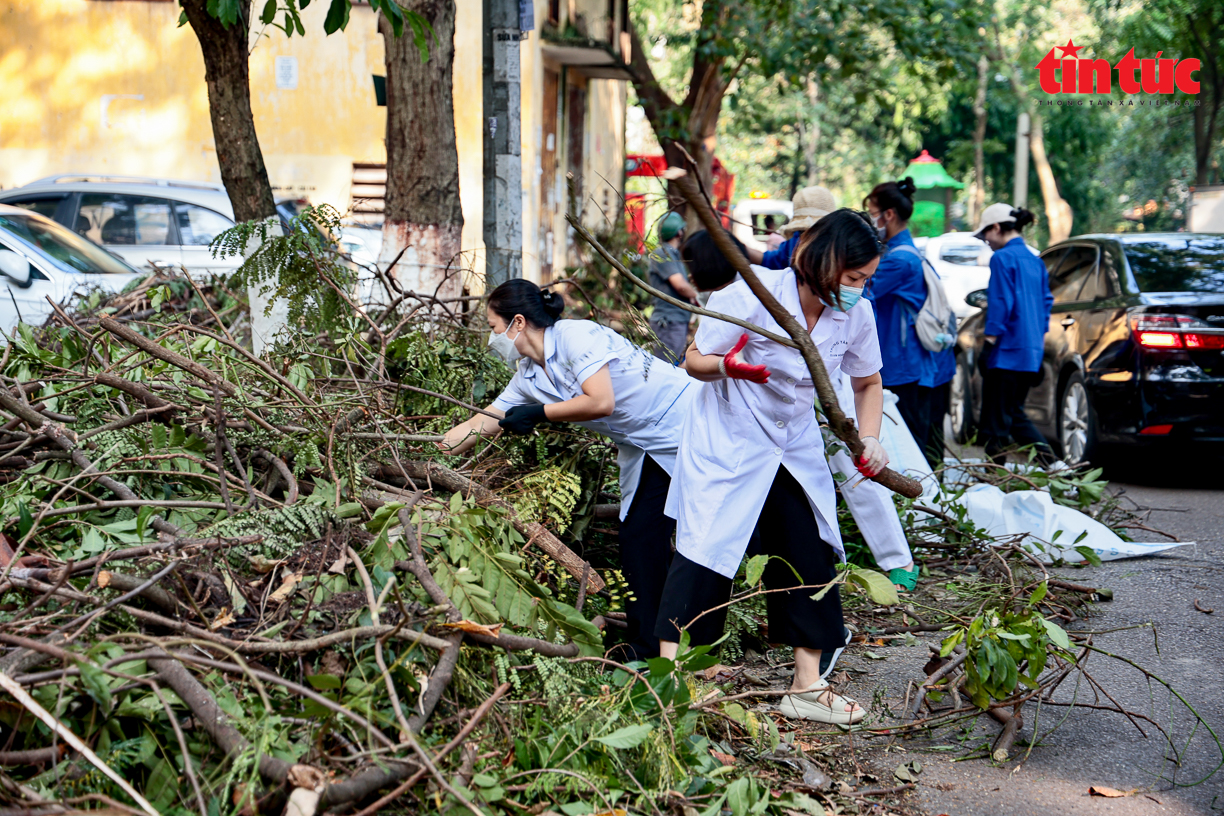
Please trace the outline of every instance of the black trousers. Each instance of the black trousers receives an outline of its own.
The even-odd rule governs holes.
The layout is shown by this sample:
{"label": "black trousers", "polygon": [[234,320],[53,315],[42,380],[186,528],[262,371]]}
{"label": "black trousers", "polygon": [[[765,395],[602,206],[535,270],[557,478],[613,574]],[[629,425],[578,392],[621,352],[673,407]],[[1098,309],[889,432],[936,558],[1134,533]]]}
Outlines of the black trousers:
{"label": "black trousers", "polygon": [[648,454],[643,464],[640,480],[628,513],[620,526],[619,545],[622,571],[634,599],[626,601],[627,624],[626,649],[614,649],[614,658],[626,660],[648,659],[659,655],[658,642],[655,631],[659,606],[672,557],[672,537],[677,523],[663,513],[670,484],[670,475]]}
{"label": "black trousers", "polygon": [[943,465],[945,441],[944,428],[944,420],[949,411],[950,399],[951,381],[940,386],[920,389],[927,392],[928,408],[929,414],[928,437],[924,452],[927,459],[933,470],[938,471]]}
{"label": "black trousers", "polygon": [[[820,538],[814,513],[801,486],[785,468],[779,468],[756,527],[761,552],[772,556],[762,576],[767,590],[823,584],[835,579],[837,556],[831,545]],[[659,639],[679,642],[681,627],[687,627],[691,645],[712,644],[723,635],[727,611],[726,604],[731,595],[733,581],[676,553],[671,564],[655,630]],[[836,586],[817,602],[810,599],[818,590],[811,588],[766,594],[770,640],[794,646],[829,651],[845,645],[841,599]],[[700,617],[705,610],[714,610]]]}
{"label": "black trousers", "polygon": [[1027,394],[1037,377],[1036,373],[990,368],[984,372],[982,394],[981,429],[985,444],[985,453],[992,461],[1001,464],[1005,461],[1012,440],[1019,446],[1033,446],[1036,450],[1038,458],[1044,465],[1056,461],[1053,452],[1043,436],[1028,417],[1024,408]]}
{"label": "black trousers", "polygon": [[916,382],[899,385],[884,386],[898,397],[898,411],[914,439],[918,444],[920,450],[926,451],[929,439],[931,422],[930,401],[932,389],[922,387]]}

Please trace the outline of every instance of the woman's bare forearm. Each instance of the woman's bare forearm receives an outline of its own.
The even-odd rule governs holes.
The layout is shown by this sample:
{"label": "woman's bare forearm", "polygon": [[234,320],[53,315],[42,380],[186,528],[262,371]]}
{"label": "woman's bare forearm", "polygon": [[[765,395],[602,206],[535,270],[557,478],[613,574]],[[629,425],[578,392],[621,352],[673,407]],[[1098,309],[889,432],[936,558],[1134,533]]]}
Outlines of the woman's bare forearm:
{"label": "woman's bare forearm", "polygon": [[685,369],[690,376],[701,381],[710,382],[725,379],[725,375],[720,371],[719,365],[724,355],[707,355],[700,353],[694,343],[689,349],[685,358]]}
{"label": "woman's bare forearm", "polygon": [[881,428],[883,411],[883,387],[879,373],[866,378],[851,378],[851,383],[854,395],[856,414],[858,421],[860,436],[871,436],[878,439]]}
{"label": "woman's bare forearm", "polygon": [[[480,414],[456,426],[446,433],[437,445],[440,450],[451,455],[459,455],[471,449],[481,437],[490,437],[495,436],[501,432],[498,420],[486,415]],[[487,410],[503,417],[505,413],[493,406],[488,406]]]}

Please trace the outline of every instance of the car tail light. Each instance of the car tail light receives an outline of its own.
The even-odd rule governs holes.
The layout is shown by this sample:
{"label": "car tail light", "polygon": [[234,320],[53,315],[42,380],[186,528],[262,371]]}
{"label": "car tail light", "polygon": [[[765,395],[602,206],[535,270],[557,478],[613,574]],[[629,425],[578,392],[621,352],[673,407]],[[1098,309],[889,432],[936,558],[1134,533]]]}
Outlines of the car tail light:
{"label": "car tail light", "polygon": [[1143,348],[1166,349],[1224,350],[1224,333],[1219,332],[1200,319],[1188,315],[1166,314],[1138,313],[1130,315],[1130,324],[1137,343]]}
{"label": "car tail light", "polygon": [[1143,428],[1140,432],[1143,435],[1166,435],[1170,434],[1173,428],[1173,424],[1165,424],[1163,425],[1154,425]]}

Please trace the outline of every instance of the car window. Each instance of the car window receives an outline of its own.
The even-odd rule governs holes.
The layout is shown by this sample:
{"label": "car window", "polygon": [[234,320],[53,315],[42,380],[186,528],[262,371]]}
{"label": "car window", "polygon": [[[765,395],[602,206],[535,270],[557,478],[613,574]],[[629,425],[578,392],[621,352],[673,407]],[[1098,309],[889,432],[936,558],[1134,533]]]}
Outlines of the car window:
{"label": "car window", "polygon": [[985,247],[981,244],[954,244],[941,247],[939,258],[942,261],[958,265],[977,266],[979,257]]}
{"label": "car window", "polygon": [[1125,244],[1125,252],[1137,283],[1141,292],[1189,292],[1224,293],[1224,235],[1200,235],[1187,238],[1157,238]]}
{"label": "car window", "polygon": [[218,234],[234,226],[234,221],[214,211],[194,205],[176,201],[174,205],[181,244],[191,246],[208,246]]}
{"label": "car window", "polygon": [[1097,255],[1096,246],[1072,246],[1067,252],[1050,280],[1051,290],[1056,303],[1080,301],[1080,293],[1086,281],[1095,274]]}
{"label": "car window", "polygon": [[79,213],[75,227],[78,233],[97,243],[115,245],[165,245],[171,243],[171,226],[170,203],[167,199],[116,194],[84,194],[81,198]]}
{"label": "car window", "polygon": [[65,197],[64,195],[51,195],[40,197],[29,197],[17,200],[9,200],[4,203],[23,208],[35,212],[48,218],[53,218],[58,207]]}
{"label": "car window", "polygon": [[81,272],[95,274],[131,274],[136,271],[100,247],[80,237],[57,223],[37,217],[5,213],[0,215],[0,229],[6,230],[38,248],[52,258],[69,268]]}
{"label": "car window", "polygon": [[1078,300],[1085,301],[1110,298],[1117,292],[1110,272],[1116,268],[1112,252],[1102,249],[1101,256],[1101,261],[1095,273],[1088,278],[1080,292]]}

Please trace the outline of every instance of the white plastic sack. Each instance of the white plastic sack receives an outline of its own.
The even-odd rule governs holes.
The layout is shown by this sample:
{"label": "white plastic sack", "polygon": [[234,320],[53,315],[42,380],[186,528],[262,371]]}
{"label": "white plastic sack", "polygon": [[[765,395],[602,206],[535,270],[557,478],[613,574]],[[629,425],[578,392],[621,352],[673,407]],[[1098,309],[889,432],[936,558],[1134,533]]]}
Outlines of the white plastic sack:
{"label": "white plastic sack", "polygon": [[883,390],[884,415],[881,425],[880,441],[889,457],[889,467],[920,482],[924,488],[920,501],[925,503],[934,499],[940,492],[939,485],[922,451],[905,424],[896,406],[899,399],[891,391]]}
{"label": "white plastic sack", "polygon": [[1005,493],[995,485],[977,484],[965,491],[959,503],[966,507],[968,519],[994,537],[1027,534],[1023,546],[1044,562],[1049,563],[1058,557],[1075,562],[1084,557],[1074,549],[1078,546],[1087,546],[1103,561],[1150,555],[1189,543],[1148,543],[1124,541],[1106,526],[1078,511],[1055,503],[1047,492],[1030,490]]}

